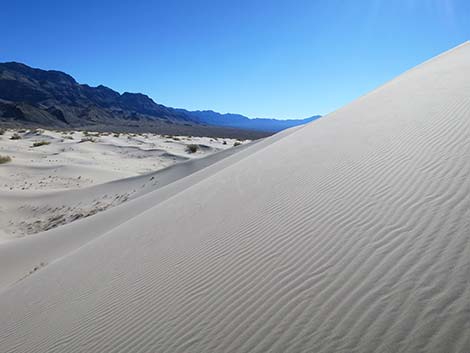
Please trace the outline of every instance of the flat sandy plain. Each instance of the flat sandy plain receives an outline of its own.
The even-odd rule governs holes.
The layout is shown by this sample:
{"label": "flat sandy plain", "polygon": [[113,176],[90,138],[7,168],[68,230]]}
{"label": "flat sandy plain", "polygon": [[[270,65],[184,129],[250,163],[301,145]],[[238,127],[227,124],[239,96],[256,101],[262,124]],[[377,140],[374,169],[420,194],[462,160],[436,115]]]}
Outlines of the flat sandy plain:
{"label": "flat sandy plain", "polygon": [[174,180],[144,195],[97,214],[30,237],[0,244],[0,352],[345,352],[411,352],[470,352],[470,44],[466,43],[411,70],[348,105],[308,125],[276,134],[205,166],[185,177]]}

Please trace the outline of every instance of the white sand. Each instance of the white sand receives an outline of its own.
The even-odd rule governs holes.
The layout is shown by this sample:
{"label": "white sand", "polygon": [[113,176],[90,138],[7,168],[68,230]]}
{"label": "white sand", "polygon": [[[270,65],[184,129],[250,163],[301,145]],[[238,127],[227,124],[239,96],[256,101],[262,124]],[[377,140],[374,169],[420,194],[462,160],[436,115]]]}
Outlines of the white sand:
{"label": "white sand", "polygon": [[[76,131],[66,132],[60,132],[44,130],[27,130],[21,133],[10,129],[0,138],[0,155],[7,155],[12,157],[12,162],[2,165],[0,171],[0,191],[53,190],[75,189],[126,177],[139,175],[161,169],[172,165],[178,162],[202,157],[218,151],[232,147],[237,140],[224,138],[217,139],[205,137],[171,136],[171,137],[152,134],[114,134],[91,132],[85,133]],[[188,153],[187,148],[188,144],[195,144],[199,146],[199,150],[194,153]],[[33,147],[34,142],[47,142],[50,144],[37,147]],[[18,140],[9,139],[14,133],[23,137]]]}
{"label": "white sand", "polygon": [[[0,196],[2,200],[0,224],[0,241],[37,233],[92,215],[153,190],[161,183],[154,172],[185,161],[195,160],[232,147],[236,141],[232,139],[178,136],[168,137],[150,134],[105,134],[76,132],[30,131],[21,132],[9,130],[0,139],[0,154],[12,157],[12,162],[0,165]],[[194,153],[188,152],[187,146],[194,143],[199,149]],[[134,180],[117,183],[116,180],[137,176]],[[50,144],[33,147],[34,142],[46,142]],[[15,133],[21,136],[20,140],[10,140]],[[110,185],[96,186],[111,181],[115,181]],[[249,141],[239,141],[243,144]],[[180,172],[179,177],[185,174]]]}
{"label": "white sand", "polygon": [[[140,197],[95,215],[38,235],[0,245],[0,283],[0,352],[469,352],[470,343],[470,121],[470,44],[466,44],[410,71],[347,106],[312,124],[276,135]],[[83,241],[60,241],[75,233]]]}

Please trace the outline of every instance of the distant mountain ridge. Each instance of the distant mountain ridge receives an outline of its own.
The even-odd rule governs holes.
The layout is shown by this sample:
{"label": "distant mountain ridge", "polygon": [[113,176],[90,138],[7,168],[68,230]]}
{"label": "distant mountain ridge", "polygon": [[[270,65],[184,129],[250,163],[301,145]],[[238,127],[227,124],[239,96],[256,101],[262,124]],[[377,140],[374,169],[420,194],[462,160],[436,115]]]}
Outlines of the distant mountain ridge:
{"label": "distant mountain ridge", "polygon": [[95,87],[79,83],[71,76],[60,71],[35,69],[19,62],[0,63],[0,124],[33,125],[55,128],[85,128],[101,130],[122,130],[157,131],[163,133],[177,133],[193,135],[234,136],[244,130],[243,134],[262,137],[286,128],[309,122],[317,117],[299,120],[252,119],[236,114],[222,114],[211,111],[190,111],[168,107],[157,103],[144,94],[126,92],[122,94],[102,85]]}
{"label": "distant mountain ridge", "polygon": [[249,129],[264,131],[277,132],[292,127],[308,123],[321,117],[322,116],[318,115],[303,119],[289,119],[283,120],[273,119],[251,118],[238,114],[233,114],[229,113],[223,114],[210,110],[198,111],[189,111],[178,109],[203,122],[212,125],[236,127],[238,128]]}

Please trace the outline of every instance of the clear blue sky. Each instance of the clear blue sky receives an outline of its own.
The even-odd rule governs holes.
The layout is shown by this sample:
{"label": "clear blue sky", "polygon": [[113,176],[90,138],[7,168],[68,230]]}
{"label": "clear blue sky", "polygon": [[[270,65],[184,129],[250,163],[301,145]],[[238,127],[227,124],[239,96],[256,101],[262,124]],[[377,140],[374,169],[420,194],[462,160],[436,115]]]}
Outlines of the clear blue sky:
{"label": "clear blue sky", "polygon": [[0,13],[0,61],[19,61],[34,67],[62,70],[74,76],[79,82],[94,85],[103,84],[118,91],[143,92],[164,105],[193,109],[212,109],[217,111],[241,113],[252,117],[299,118],[332,111],[428,58],[470,39],[470,0],[326,0],[322,1],[246,0],[157,1],[89,0],[15,0],[2,2]]}

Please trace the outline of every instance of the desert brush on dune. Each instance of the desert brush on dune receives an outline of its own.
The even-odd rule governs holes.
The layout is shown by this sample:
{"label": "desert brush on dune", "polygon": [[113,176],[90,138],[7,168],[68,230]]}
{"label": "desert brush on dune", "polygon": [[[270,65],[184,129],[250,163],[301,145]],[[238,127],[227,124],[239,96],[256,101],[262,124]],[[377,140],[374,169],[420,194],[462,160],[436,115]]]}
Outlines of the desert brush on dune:
{"label": "desert brush on dune", "polygon": [[0,347],[2,352],[387,352],[467,352],[470,346],[470,99],[470,43],[466,43],[407,72],[348,105],[308,125],[279,133],[201,168],[186,177],[175,179],[147,194],[83,220],[22,240],[0,244],[0,266],[8,269],[0,279]]}

